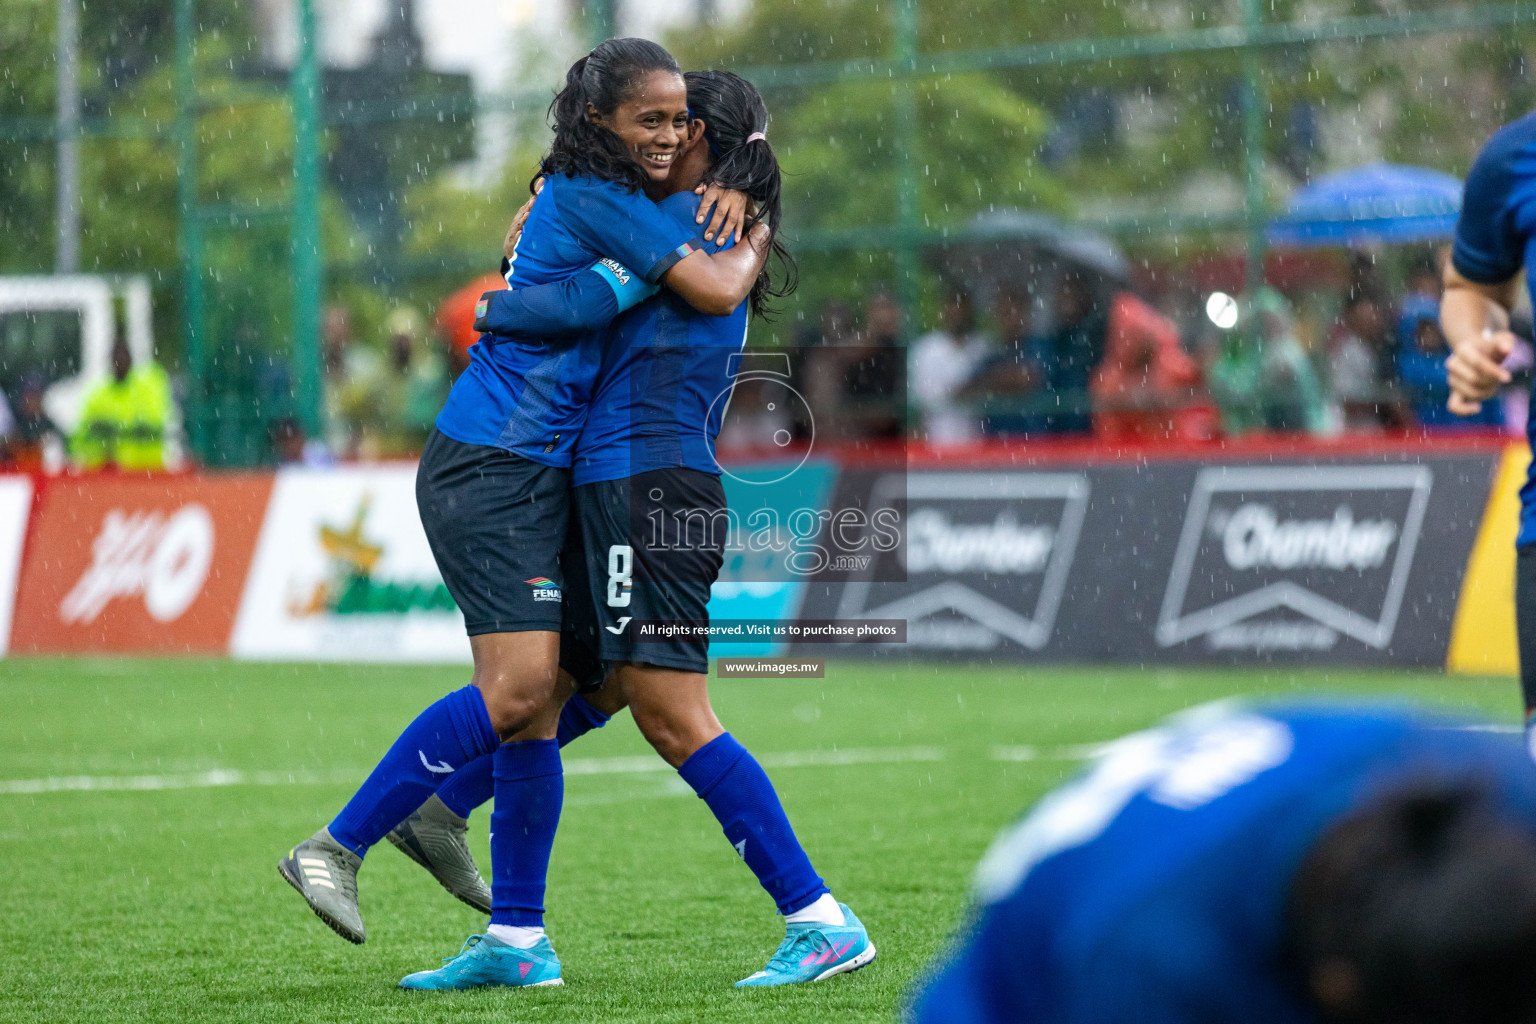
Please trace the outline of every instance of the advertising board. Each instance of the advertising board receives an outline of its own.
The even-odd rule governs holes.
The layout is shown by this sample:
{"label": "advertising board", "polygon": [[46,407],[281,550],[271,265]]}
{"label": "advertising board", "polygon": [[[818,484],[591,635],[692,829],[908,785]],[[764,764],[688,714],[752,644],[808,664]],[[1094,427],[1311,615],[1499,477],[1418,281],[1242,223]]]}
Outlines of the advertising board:
{"label": "advertising board", "polygon": [[23,476],[0,476],[0,657],[8,651],[23,548],[32,505],[33,489],[30,478]]}
{"label": "advertising board", "polygon": [[[1410,453],[1208,464],[1178,460],[1022,468],[972,466],[915,470],[908,476],[906,542],[892,557],[905,557],[906,582],[824,574],[798,611],[803,618],[895,617],[908,620],[907,643],[900,651],[848,647],[846,654],[1009,657],[1025,660],[1131,662],[1444,664],[1463,575],[1484,511],[1498,451]],[[859,483],[878,507],[882,481],[877,477]]]}
{"label": "advertising board", "polygon": [[271,477],[257,473],[214,476],[106,476],[84,479],[63,477],[49,480],[41,491],[20,577],[11,646],[17,652],[89,652],[226,653],[231,630],[271,488]]}
{"label": "advertising board", "polygon": [[231,654],[246,659],[403,662],[468,662],[471,656],[462,618],[438,572],[415,506],[415,466],[395,465],[279,470],[233,635]]}

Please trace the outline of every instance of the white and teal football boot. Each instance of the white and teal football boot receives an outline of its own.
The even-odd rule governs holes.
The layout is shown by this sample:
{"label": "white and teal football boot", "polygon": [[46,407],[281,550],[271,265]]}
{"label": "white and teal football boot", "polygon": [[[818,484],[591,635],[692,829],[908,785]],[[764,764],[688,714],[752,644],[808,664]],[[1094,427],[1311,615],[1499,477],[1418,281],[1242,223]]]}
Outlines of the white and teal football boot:
{"label": "white and teal football boot", "polygon": [[470,936],[456,956],[444,959],[444,966],[437,969],[412,973],[399,982],[400,988],[422,990],[443,990],[488,987],[533,987],[562,985],[561,965],[547,937],[541,937],[532,948],[522,949],[511,946],[487,934]]}
{"label": "white and teal football boot", "polygon": [[838,903],[846,920],[842,926],[813,923],[787,924],[785,938],[765,968],[736,983],[736,987],[774,986],[819,981],[863,968],[876,958],[876,949],[870,940],[867,930],[847,905]]}

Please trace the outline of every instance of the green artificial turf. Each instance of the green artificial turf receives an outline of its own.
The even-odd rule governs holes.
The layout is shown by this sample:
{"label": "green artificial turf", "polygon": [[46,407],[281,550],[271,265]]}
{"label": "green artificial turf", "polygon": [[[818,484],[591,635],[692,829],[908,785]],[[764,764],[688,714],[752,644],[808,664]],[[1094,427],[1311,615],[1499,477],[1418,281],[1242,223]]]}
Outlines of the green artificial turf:
{"label": "green artificial turf", "polygon": [[[1145,726],[1166,713],[1219,696],[1323,691],[1399,695],[1481,710],[1496,721],[1518,721],[1515,683],[1400,672],[1256,672],[829,663],[825,680],[712,680],[715,705],[726,726],[765,762],[806,850],[837,896],[859,912],[881,953],[869,969],[808,987],[736,991],[731,983],[762,966],[783,934],[772,904],[724,840],[709,812],[669,770],[625,771],[609,759],[649,754],[626,715],[567,748],[566,804],[549,877],[547,928],[564,964],[564,988],[443,993],[401,993],[395,981],[452,954],[485,923],[385,843],[369,855],[359,880],[368,944],[354,948],[334,936],[279,877],[275,864],[288,847],[327,822],[406,722],[430,701],[465,682],[463,669],[250,665],[222,661],[24,660],[0,661],[0,1014],[2,1021],[635,1021],[887,1021],[962,914],[970,870],[997,830],[1073,768],[1074,748]],[[16,793],[16,781],[80,776],[187,788]],[[487,876],[486,809],[472,818],[472,846]],[[198,772],[242,772],[239,784],[212,786]]]}

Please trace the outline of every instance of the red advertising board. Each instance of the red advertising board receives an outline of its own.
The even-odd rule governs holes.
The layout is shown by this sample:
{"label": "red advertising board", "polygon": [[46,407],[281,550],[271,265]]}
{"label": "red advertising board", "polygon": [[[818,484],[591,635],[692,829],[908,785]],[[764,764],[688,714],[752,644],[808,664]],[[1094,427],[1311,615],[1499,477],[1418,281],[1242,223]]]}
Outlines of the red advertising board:
{"label": "red advertising board", "polygon": [[11,641],[14,652],[114,652],[225,653],[273,485],[269,474],[235,474],[224,476],[185,476],[62,478],[47,482],[38,501],[22,567]]}

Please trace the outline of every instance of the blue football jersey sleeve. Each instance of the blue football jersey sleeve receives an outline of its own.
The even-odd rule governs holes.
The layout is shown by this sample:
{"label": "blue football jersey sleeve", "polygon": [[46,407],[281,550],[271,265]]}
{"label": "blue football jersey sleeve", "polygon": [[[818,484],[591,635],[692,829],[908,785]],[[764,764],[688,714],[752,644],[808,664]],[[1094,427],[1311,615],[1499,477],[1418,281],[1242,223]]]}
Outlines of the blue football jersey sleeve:
{"label": "blue football jersey sleeve", "polygon": [[1465,186],[1463,205],[1456,232],[1452,261],[1457,271],[1471,281],[1493,285],[1514,278],[1524,263],[1531,226],[1520,216],[1522,200],[1529,201],[1536,186],[1536,167],[1529,152],[1536,141],[1536,115],[1529,115],[1501,128],[1485,145],[1475,161]]}
{"label": "blue football jersey sleeve", "polygon": [[654,284],[680,260],[703,246],[695,224],[682,224],[641,193],[628,193],[618,184],[603,182],[560,188],[552,196],[562,220],[581,243],[593,251],[637,271],[645,282]]}
{"label": "blue football jersey sleeve", "polygon": [[519,334],[558,335],[595,330],[606,325],[620,313],[655,294],[658,289],[613,260],[603,259],[587,270],[561,282],[488,292],[482,298],[486,308],[474,323],[475,330],[495,336]]}

